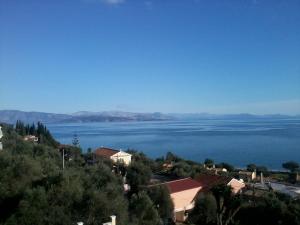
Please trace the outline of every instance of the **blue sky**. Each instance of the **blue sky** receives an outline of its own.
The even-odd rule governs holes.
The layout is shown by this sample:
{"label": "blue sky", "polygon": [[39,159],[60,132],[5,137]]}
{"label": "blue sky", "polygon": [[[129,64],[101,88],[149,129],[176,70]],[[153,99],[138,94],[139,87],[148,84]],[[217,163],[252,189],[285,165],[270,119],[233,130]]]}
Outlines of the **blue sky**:
{"label": "blue sky", "polygon": [[184,112],[245,113],[267,114],[271,113],[300,114],[300,0],[147,0],[25,0],[0,0],[0,109],[12,109],[66,113],[84,110],[92,111],[115,110],[143,112]]}

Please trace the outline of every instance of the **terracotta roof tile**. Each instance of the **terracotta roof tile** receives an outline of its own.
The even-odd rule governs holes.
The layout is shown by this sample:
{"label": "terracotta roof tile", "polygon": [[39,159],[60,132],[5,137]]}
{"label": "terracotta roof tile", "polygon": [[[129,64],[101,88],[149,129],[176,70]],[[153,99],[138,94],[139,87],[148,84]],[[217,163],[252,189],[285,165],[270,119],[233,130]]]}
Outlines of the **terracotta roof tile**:
{"label": "terracotta roof tile", "polygon": [[194,180],[190,178],[184,178],[186,179],[181,179],[164,183],[168,188],[171,194],[174,193],[187,190],[201,187],[201,184]]}
{"label": "terracotta roof tile", "polygon": [[198,182],[199,182],[202,187],[201,191],[208,191],[213,187],[217,185],[223,184],[227,185],[231,180],[232,178],[227,177],[223,176],[207,174],[201,174],[194,179]]}
{"label": "terracotta roof tile", "polygon": [[108,148],[101,147],[101,148],[96,149],[94,153],[98,156],[107,157],[109,158],[110,157],[116,154],[117,153],[121,151],[117,150],[116,150]]}

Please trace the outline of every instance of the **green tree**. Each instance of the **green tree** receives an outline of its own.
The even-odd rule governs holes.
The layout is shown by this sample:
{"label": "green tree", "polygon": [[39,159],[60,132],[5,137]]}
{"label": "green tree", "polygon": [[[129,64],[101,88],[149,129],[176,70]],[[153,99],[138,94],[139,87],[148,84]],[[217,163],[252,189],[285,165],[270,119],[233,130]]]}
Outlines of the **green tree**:
{"label": "green tree", "polygon": [[150,198],[153,202],[156,207],[160,217],[163,220],[164,224],[167,224],[167,221],[173,218],[173,212],[174,208],[173,204],[169,191],[166,186],[162,185],[155,185],[157,186],[153,186],[148,189],[148,193]]}
{"label": "green tree", "polygon": [[167,160],[165,161],[169,163],[172,162],[176,162],[180,161],[180,158],[171,152],[167,152],[165,160]]}
{"label": "green tree", "polygon": [[15,219],[17,223],[16,224],[32,225],[33,224],[37,225],[41,225],[45,224],[45,215],[47,215],[48,206],[47,195],[45,190],[42,186],[37,188],[27,189],[24,194],[23,198],[20,202],[17,211],[18,216],[17,217],[13,217],[7,220]]}
{"label": "green tree", "polygon": [[252,224],[260,225],[264,225],[268,224],[273,225],[300,225],[300,205],[298,201],[293,201],[289,198],[284,197],[284,199],[288,199],[287,201],[279,198],[278,196],[273,193],[269,193],[262,196],[254,201],[251,201],[244,205],[238,213],[235,220],[239,221],[239,224],[246,225],[254,225]]}
{"label": "green tree", "polygon": [[223,185],[218,185],[212,188],[211,191],[214,197],[215,197],[217,208],[216,213],[217,219],[216,217],[217,225],[227,225],[234,222],[235,215],[237,214],[241,207],[241,200],[239,196],[235,196],[232,194],[232,190],[230,186],[225,185],[221,184]]}
{"label": "green tree", "polygon": [[215,198],[212,194],[208,193],[209,194],[200,194],[197,198],[195,202],[195,206],[189,215],[188,220],[190,223],[200,225],[212,225],[216,224],[217,220],[217,203]]}
{"label": "green tree", "polygon": [[17,120],[15,127],[17,133],[22,136],[26,135],[26,129],[24,123],[19,120]]}
{"label": "green tree", "polygon": [[134,224],[141,225],[159,225],[161,224],[158,213],[155,207],[155,206],[149,197],[146,193],[147,192],[140,192],[136,194],[133,194],[130,201],[130,205],[129,209],[131,214],[131,220]]}
{"label": "green tree", "polygon": [[210,167],[212,167],[214,164],[214,160],[207,158],[207,160],[206,158],[204,162],[205,166]]}
{"label": "green tree", "polygon": [[218,168],[224,168],[229,172],[233,172],[234,170],[234,166],[228,163],[223,162],[215,166]]}
{"label": "green tree", "polygon": [[144,186],[148,184],[150,180],[151,176],[152,173],[150,168],[140,162],[132,162],[128,168],[127,171],[127,175],[126,177],[129,184],[130,185],[131,193],[138,193],[142,186]]}
{"label": "green tree", "polygon": [[78,136],[79,135],[75,134],[74,133],[72,143],[74,147],[79,147],[80,145],[79,138],[78,140]]}
{"label": "green tree", "polygon": [[299,164],[297,162],[293,161],[289,161],[282,164],[282,166],[283,168],[292,171],[290,172],[295,172],[298,168],[299,170]]}
{"label": "green tree", "polygon": [[262,173],[267,176],[271,173],[269,172],[267,167],[263,166],[257,166],[256,170],[258,174]]}
{"label": "green tree", "polygon": [[191,176],[192,170],[192,169],[191,165],[190,165],[184,161],[182,161],[175,163],[175,164],[172,169],[171,172],[171,173],[173,176],[182,177],[187,177]]}
{"label": "green tree", "polygon": [[257,168],[258,167],[254,164],[248,164],[247,166],[247,170],[251,172],[254,172]]}
{"label": "green tree", "polygon": [[112,172],[112,167],[101,161],[94,165],[90,166],[82,162],[84,161],[79,148],[72,147],[66,150],[70,156],[68,161],[68,165],[62,175],[61,164],[61,157],[59,151],[49,141],[46,127],[41,124],[38,124],[39,135],[45,137],[45,141],[38,143],[25,142],[21,136],[19,136],[15,130],[9,127],[3,126],[5,148],[0,155],[0,224],[19,224],[72,225],[79,221],[84,221],[85,224],[101,225],[108,220],[110,215],[117,215],[119,225],[128,225],[128,204],[127,200],[124,196],[122,180]]}

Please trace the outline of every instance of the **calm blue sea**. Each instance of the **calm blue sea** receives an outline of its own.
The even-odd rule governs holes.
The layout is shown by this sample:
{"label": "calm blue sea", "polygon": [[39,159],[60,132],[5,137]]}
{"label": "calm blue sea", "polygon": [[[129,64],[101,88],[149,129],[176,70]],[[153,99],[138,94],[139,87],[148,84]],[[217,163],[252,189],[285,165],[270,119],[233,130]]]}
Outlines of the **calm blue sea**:
{"label": "calm blue sea", "polygon": [[206,158],[211,158],[218,162],[227,162],[239,167],[244,167],[250,163],[254,163],[258,165],[264,165],[272,169],[281,169],[282,162],[289,160],[294,160],[300,162],[300,120],[282,120],[277,119],[261,120],[207,120],[185,121],[141,122],[119,122],[56,124],[48,124],[47,126],[57,140],[66,144],[71,144],[74,134],[78,135],[81,147],[85,150],[89,147],[94,149],[98,147],[103,146],[125,150],[130,148],[141,151],[153,158],[163,156],[166,152],[171,151],[180,156],[189,159],[201,162]]}

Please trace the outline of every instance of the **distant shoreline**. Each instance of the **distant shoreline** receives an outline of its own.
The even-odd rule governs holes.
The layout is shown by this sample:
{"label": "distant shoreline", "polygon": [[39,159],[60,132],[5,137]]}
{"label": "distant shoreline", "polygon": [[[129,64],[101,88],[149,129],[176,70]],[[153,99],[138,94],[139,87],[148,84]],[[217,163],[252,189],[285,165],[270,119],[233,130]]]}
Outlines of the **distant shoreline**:
{"label": "distant shoreline", "polygon": [[162,113],[158,112],[150,113],[137,113],[133,112],[113,111],[94,112],[90,112],[86,111],[69,114],[47,113],[43,112],[28,112],[17,110],[0,110],[0,122],[9,123],[14,123],[18,120],[28,123],[36,122],[51,123],[80,123],[103,122],[134,122],[157,121],[189,120],[252,120],[289,119],[300,119],[300,115],[293,115],[295,116],[287,115],[276,114],[264,115],[260,115],[243,113],[237,114],[220,114],[198,113]]}

